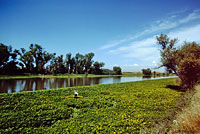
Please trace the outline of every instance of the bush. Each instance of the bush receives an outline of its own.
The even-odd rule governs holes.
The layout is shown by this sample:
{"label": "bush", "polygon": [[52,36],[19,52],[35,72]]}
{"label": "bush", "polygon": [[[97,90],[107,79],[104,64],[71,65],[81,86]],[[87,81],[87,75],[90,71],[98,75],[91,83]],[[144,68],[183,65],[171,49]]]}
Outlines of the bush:
{"label": "bush", "polygon": [[116,66],[114,66],[113,68],[113,72],[114,71],[116,75],[121,75],[122,74],[121,69],[120,67]]}
{"label": "bush", "polygon": [[149,68],[145,69],[142,69],[143,76],[144,75],[151,75],[151,69]]}
{"label": "bush", "polygon": [[192,43],[185,43],[178,51],[178,57],[177,61],[178,65],[177,64],[178,68],[179,77],[181,77],[182,82],[182,86],[187,88],[191,88],[192,87],[199,82],[200,78],[200,46],[194,42]]}

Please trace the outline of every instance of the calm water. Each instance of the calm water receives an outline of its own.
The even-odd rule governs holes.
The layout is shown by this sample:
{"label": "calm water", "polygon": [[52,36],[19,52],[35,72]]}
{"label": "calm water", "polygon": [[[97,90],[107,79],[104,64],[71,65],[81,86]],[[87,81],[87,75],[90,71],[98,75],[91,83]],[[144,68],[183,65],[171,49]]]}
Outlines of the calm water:
{"label": "calm water", "polygon": [[151,77],[109,77],[101,77],[97,78],[47,78],[23,79],[14,79],[0,80],[0,93],[20,92],[23,91],[33,91],[45,89],[52,89],[68,87],[79,86],[85,86],[99,84],[118,83],[123,82],[138,81],[150,79],[155,79],[172,78],[170,77],[155,77],[157,78]]}

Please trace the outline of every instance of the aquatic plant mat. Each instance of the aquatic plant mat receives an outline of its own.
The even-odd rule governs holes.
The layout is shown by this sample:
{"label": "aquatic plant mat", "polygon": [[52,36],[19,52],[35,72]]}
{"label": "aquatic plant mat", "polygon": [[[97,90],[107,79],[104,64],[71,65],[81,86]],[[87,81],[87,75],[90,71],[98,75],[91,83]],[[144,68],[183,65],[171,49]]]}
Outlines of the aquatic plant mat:
{"label": "aquatic plant mat", "polygon": [[[88,133],[115,133],[113,132],[122,133],[139,133],[142,128],[147,128],[151,126],[152,122],[162,120],[168,113],[173,111],[177,101],[180,97],[182,93],[169,88],[171,86],[175,86],[175,79],[162,79],[160,80],[154,80],[135,82],[100,85],[80,87],[76,87],[61,89],[56,89],[44,90],[33,92],[24,92],[18,93],[0,94],[0,133]],[[77,91],[81,97],[79,98],[73,98],[73,90]]]}

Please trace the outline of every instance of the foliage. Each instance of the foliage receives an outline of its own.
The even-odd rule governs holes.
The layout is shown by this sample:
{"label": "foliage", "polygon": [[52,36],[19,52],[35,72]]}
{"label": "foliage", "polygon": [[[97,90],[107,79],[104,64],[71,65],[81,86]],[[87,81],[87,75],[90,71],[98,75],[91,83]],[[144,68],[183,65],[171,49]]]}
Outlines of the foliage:
{"label": "foliage", "polygon": [[11,46],[7,46],[1,43],[0,44],[0,74],[9,74],[6,72],[9,72],[11,74],[15,74],[17,71],[17,66],[18,62],[16,62],[16,56],[17,58],[16,50],[12,51],[12,47]]}
{"label": "foliage", "polygon": [[174,46],[177,42],[178,40],[176,39],[170,40],[168,36],[166,35],[161,34],[160,37],[157,37],[158,44],[161,45],[161,51],[160,49],[161,55],[161,60],[162,64],[161,67],[166,67],[169,72],[174,72],[182,81],[182,87],[186,88],[190,88],[194,86],[195,84],[199,82],[200,78],[200,45],[194,42],[190,43],[189,42],[185,42],[183,46],[179,48],[177,48]]}
{"label": "foliage", "polygon": [[[155,80],[135,82],[113,84],[89,86],[90,87],[76,87],[64,89],[47,90],[32,92],[27,92],[4,94],[0,94],[0,133],[115,133],[113,132],[122,133],[139,133],[140,129],[144,127],[149,127],[153,121],[162,119],[168,112],[173,111],[174,106],[181,93],[165,87],[168,85],[174,85],[174,79],[164,79],[162,80]],[[73,90],[76,90],[82,98],[77,99],[73,98]]]}
{"label": "foliage", "polygon": [[143,76],[144,75],[151,75],[152,73],[151,74],[151,69],[149,68],[145,69],[142,69]]}
{"label": "foliage", "polygon": [[115,73],[115,74],[120,75],[122,74],[121,69],[119,66],[115,66],[114,65],[113,70]]}
{"label": "foliage", "polygon": [[200,45],[194,42],[190,43],[185,42],[185,43],[178,51],[178,55],[179,55],[177,59],[178,63],[178,69],[177,69],[180,77],[182,81],[182,86],[191,88],[199,82],[200,82]]}
{"label": "foliage", "polygon": [[196,85],[198,86],[195,86],[193,91],[187,92],[184,95],[184,96],[186,100],[186,104],[185,105],[182,109],[177,115],[172,126],[172,133],[196,133],[200,132],[200,124],[199,126],[200,118],[200,114],[199,116],[200,111],[199,106],[200,108],[200,100],[199,102],[200,94],[200,85]]}
{"label": "foliage", "polygon": [[3,44],[0,44],[0,74],[23,74],[27,73],[34,74],[67,74],[65,73],[72,74],[84,74],[84,72],[87,76],[89,73],[96,74],[103,74],[103,72],[102,68],[105,64],[106,63],[96,61],[95,64],[93,60],[94,55],[95,54],[91,52],[84,55],[78,53],[74,56],[73,57],[71,53],[67,53],[65,60],[63,55],[57,56],[56,57],[56,53],[49,53],[46,51],[44,49],[41,45],[36,44],[32,44],[29,46],[29,50],[22,48],[20,50],[16,50],[12,51],[12,47],[11,46],[7,46]]}
{"label": "foliage", "polygon": [[102,69],[102,74],[107,75],[115,75],[115,72],[113,70],[107,69]]}
{"label": "foliage", "polygon": [[5,44],[0,44],[0,67],[2,68],[6,63],[9,59],[10,54],[10,50],[11,48],[7,46],[3,45]]}
{"label": "foliage", "polygon": [[93,74],[103,74],[102,67],[106,64],[104,62],[100,62],[96,61],[93,65],[95,67],[92,68]]}

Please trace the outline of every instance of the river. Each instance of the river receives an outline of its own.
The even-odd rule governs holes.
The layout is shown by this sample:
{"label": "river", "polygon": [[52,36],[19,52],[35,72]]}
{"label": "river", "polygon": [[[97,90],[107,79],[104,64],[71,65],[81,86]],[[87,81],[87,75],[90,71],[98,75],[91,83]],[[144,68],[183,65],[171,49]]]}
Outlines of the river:
{"label": "river", "polygon": [[69,87],[80,86],[86,86],[100,84],[120,83],[123,82],[140,81],[145,80],[160,79],[169,78],[173,78],[177,76],[171,76],[169,77],[104,77],[86,78],[39,78],[21,79],[1,79],[0,82],[0,93],[6,93],[28,91],[32,91],[48,89],[53,89]]}

